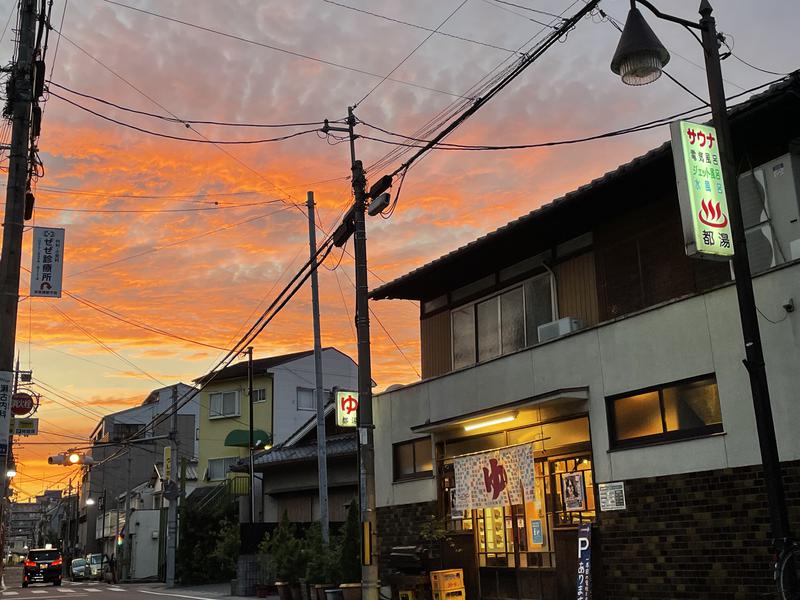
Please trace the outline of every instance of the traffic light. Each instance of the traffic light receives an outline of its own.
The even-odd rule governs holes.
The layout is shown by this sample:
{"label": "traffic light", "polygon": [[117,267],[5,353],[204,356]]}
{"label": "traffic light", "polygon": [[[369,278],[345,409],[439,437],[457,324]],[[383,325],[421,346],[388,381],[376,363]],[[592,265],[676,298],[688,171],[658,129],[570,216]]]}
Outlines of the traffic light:
{"label": "traffic light", "polygon": [[71,466],[72,465],[89,465],[94,464],[93,456],[73,451],[67,451],[48,457],[48,464],[55,465]]}

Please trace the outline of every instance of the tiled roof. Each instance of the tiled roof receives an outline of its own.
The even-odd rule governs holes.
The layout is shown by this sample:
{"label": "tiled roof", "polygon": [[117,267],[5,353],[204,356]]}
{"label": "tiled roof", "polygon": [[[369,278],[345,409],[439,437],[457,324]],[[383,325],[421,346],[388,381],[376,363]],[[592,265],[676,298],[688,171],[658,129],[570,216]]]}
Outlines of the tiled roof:
{"label": "tiled roof", "polygon": [[[529,225],[557,209],[568,208],[576,201],[582,199],[590,191],[595,191],[600,187],[610,184],[670,154],[670,141],[661,145],[576,189],[458,248],[398,278],[372,290],[369,295],[371,299],[402,298],[418,299],[408,293],[408,287],[416,287],[420,280],[428,277],[434,272],[448,267],[458,259],[474,255],[488,249],[489,245],[512,233]],[[729,115],[735,116],[763,102],[778,96],[800,81],[800,71],[795,71],[787,79],[773,85],[766,90],[729,109]]]}
{"label": "tiled roof", "polygon": [[[264,358],[254,360],[253,365],[254,373],[259,374],[264,374],[270,369],[292,361],[313,355],[313,349],[304,351]],[[243,378],[247,376],[248,372],[248,365],[247,361],[242,361],[215,372],[194,380],[197,383],[201,383],[212,376],[215,381],[230,379]],[[332,347],[324,347],[323,351],[332,349]]]}
{"label": "tiled roof", "polygon": [[[256,466],[270,466],[296,462],[317,461],[317,444],[314,442],[310,444],[298,445],[280,445],[256,455],[254,460]],[[354,432],[330,436],[326,440],[326,456],[330,458],[353,455],[357,454],[357,436]],[[236,467],[247,469],[247,461],[243,461]]]}

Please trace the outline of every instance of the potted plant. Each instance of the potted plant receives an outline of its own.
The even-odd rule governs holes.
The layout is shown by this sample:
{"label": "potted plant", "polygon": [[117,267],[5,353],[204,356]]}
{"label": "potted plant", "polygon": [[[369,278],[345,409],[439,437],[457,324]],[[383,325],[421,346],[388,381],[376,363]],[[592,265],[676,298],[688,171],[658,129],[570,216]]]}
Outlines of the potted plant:
{"label": "potted plant", "polygon": [[427,570],[432,570],[443,569],[442,544],[447,543],[456,552],[460,552],[460,549],[456,547],[451,537],[451,533],[446,527],[444,519],[435,515],[428,515],[419,527],[419,535],[426,554],[425,558],[427,562]]}
{"label": "potted plant", "polygon": [[256,593],[257,597],[268,597],[271,584],[275,581],[274,570],[274,566],[271,555],[271,542],[269,533],[267,532],[259,544],[257,549],[258,555],[258,570],[256,586]]}
{"label": "potted plant", "polygon": [[343,593],[344,600],[361,600],[361,570],[360,547],[360,527],[357,503],[353,499],[348,508],[347,517],[342,535],[340,557],[339,563],[342,582],[339,586]]}
{"label": "potted plant", "polygon": [[325,589],[334,587],[335,583],[330,583],[329,574],[329,557],[330,547],[323,542],[321,527],[319,523],[314,521],[307,531],[305,540],[304,551],[306,562],[305,581],[309,591],[309,600],[325,600]]}
{"label": "potted plant", "polygon": [[294,529],[288,518],[288,515],[284,512],[280,522],[270,539],[268,546],[270,559],[274,569],[275,583],[281,600],[300,600],[299,578],[303,571],[303,560],[302,543],[295,535]]}

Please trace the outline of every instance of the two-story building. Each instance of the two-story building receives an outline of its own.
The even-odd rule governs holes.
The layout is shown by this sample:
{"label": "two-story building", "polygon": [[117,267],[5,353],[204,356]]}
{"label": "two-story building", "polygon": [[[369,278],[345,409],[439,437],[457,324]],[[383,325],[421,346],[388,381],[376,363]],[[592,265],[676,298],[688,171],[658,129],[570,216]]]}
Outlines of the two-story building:
{"label": "two-story building", "polygon": [[[422,380],[375,397],[375,465],[381,565],[387,567],[391,546],[419,543],[418,525],[430,515],[442,516],[452,536],[450,545],[462,551],[446,559],[465,568],[469,597],[551,599],[576,597],[577,526],[593,522],[592,574],[597,598],[756,598],[771,591],[769,523],[750,385],[746,370],[737,299],[729,264],[688,258],[685,252],[671,148],[668,142],[589,183],[371,292],[371,300],[402,299],[419,300]],[[800,81],[797,74],[730,110],[747,238],[780,456],[785,465],[787,496],[795,532],[800,526],[800,403],[800,317],[794,307],[800,299]],[[453,510],[454,461],[469,454],[526,443],[533,444],[536,492],[521,504],[463,511]]]}
{"label": "two-story building", "polygon": [[[228,478],[232,469],[239,460],[248,456],[249,434],[248,363],[244,361],[229,366],[196,381],[206,384],[198,396],[200,409],[198,474],[203,483],[216,485]],[[316,412],[314,358],[312,350],[257,359],[253,361],[253,414],[254,442],[257,447],[281,445],[306,424]],[[350,357],[335,348],[322,348],[323,387],[328,395],[332,388],[354,389],[357,384],[357,366]],[[255,482],[256,498],[264,498],[258,473]],[[257,521],[264,517],[263,502],[259,502],[256,511]]]}

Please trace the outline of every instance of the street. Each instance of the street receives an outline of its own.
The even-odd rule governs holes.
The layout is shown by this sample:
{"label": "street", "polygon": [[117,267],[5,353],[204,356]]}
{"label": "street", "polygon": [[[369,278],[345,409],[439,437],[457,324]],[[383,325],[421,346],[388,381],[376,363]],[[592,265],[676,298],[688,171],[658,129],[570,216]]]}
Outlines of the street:
{"label": "street", "polygon": [[[64,579],[61,586],[54,586],[50,584],[32,584],[24,590],[21,586],[22,573],[20,568],[11,567],[5,569],[3,580],[4,586],[0,596],[2,600],[61,600],[91,597],[94,600],[135,600],[157,600],[160,596],[177,598],[203,600],[219,597],[222,595],[214,592],[198,592],[191,590],[189,594],[181,593],[181,589],[171,590],[165,589],[163,583],[139,583],[114,585],[93,581],[82,581],[74,582]],[[183,592],[189,591],[184,588]]]}

